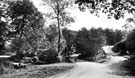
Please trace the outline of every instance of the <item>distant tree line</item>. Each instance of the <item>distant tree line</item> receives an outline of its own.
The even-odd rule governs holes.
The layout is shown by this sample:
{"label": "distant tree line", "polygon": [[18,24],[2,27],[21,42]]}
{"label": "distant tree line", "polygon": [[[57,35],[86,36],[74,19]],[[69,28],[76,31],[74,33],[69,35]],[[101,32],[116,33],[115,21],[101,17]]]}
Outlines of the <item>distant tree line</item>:
{"label": "distant tree line", "polygon": [[[66,51],[64,52],[68,52],[64,54],[68,54],[66,56],[70,54],[73,54],[72,51],[71,47],[74,46],[76,50],[76,53],[81,53],[81,55],[79,57],[83,59],[90,60],[90,61],[92,60],[96,60],[94,59],[98,54],[99,50],[101,50],[102,46],[107,45],[113,45],[117,42],[121,41],[123,38],[123,31],[121,30],[116,30],[105,28],[107,29],[99,28],[92,28],[88,30],[89,29],[83,28],[78,31],[73,31],[66,28],[62,30],[64,31],[62,32],[64,37],[66,41]],[[69,52],[71,53],[68,53]]]}

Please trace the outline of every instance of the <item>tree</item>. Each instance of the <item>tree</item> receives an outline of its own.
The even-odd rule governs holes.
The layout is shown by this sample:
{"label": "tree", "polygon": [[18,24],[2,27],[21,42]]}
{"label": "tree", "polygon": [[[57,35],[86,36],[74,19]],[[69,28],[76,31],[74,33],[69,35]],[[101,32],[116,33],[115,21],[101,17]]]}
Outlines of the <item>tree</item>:
{"label": "tree", "polygon": [[127,35],[134,29],[135,29],[134,24],[135,26],[135,14],[132,15],[134,16],[126,19],[126,23],[122,26],[124,29],[124,37],[126,40]]}
{"label": "tree", "polygon": [[75,38],[77,52],[82,54],[81,55],[80,57],[87,60],[94,60],[94,59],[96,56],[98,52],[101,48],[101,47],[104,42],[102,37],[97,30],[93,28],[89,30],[85,29],[87,28],[83,28],[77,32],[76,39]]}
{"label": "tree", "polygon": [[[50,26],[46,28],[46,33],[47,31],[46,35],[46,39],[47,38],[51,45],[51,49],[53,49],[57,54],[58,49],[57,44],[58,46],[58,35],[59,35],[57,26],[54,24],[55,25],[50,25]],[[62,42],[63,38],[61,36],[61,40],[60,44],[62,44]]]}
{"label": "tree", "polygon": [[[7,12],[11,22],[8,24],[10,24],[9,28],[10,26],[10,31],[9,35],[12,36],[13,39],[16,39],[18,44],[15,43],[15,45],[19,45],[15,47],[18,47],[17,52],[18,58],[20,53],[20,52],[24,51],[21,49],[24,45],[25,44],[29,43],[27,42],[31,40],[36,40],[40,38],[41,38],[41,32],[39,35],[39,33],[42,29],[44,25],[44,22],[46,21],[44,21],[42,13],[38,12],[37,8],[34,5],[31,1],[27,0],[18,0],[16,1],[9,1],[8,4],[8,12]],[[35,49],[37,48],[33,46],[37,45],[38,44],[33,45],[32,43],[34,50]],[[20,43],[23,41],[23,42],[21,45]],[[11,35],[12,34],[14,35]],[[36,39],[33,39],[34,38]]]}
{"label": "tree", "polygon": [[[135,29],[134,25],[133,27],[134,24],[135,24],[135,14],[133,18],[129,18],[126,20],[126,24],[123,25],[123,28],[127,29],[125,30],[131,29],[129,30]],[[133,22],[133,24],[132,26],[131,22],[132,24]]]}
{"label": "tree", "polygon": [[128,55],[127,51],[128,51],[127,47],[126,46],[126,40],[122,40],[124,41],[120,41],[116,43],[115,44],[112,49],[112,51],[117,52],[115,53],[119,53],[119,55],[123,56],[124,55]]}
{"label": "tree", "polygon": [[70,46],[75,45],[75,37],[77,33],[75,31],[69,30],[66,28],[62,30],[62,33],[66,41],[66,45],[69,47],[72,47]]}
{"label": "tree", "polygon": [[[7,23],[1,19],[4,18],[5,18],[6,13],[5,15],[5,10],[6,8],[4,3],[3,6],[1,2],[0,9],[0,52],[2,52],[2,51],[4,48],[5,41],[5,37],[7,29],[6,27]],[[0,53],[1,54],[3,53]]]}
{"label": "tree", "polygon": [[126,42],[126,47],[129,51],[131,54],[135,54],[134,52],[135,50],[135,29],[133,30],[127,35]]}
{"label": "tree", "polygon": [[76,2],[79,6],[80,10],[83,10],[87,8],[89,9],[90,13],[96,13],[97,17],[99,13],[102,12],[107,14],[109,18],[114,17],[116,19],[118,19],[125,16],[123,15],[126,13],[130,13],[134,14],[135,8],[134,10],[135,2],[134,0],[76,0],[75,4]]}
{"label": "tree", "polygon": [[61,44],[61,35],[62,37],[61,30],[61,26],[66,26],[72,22],[74,21],[73,18],[70,17],[68,13],[69,12],[67,12],[64,10],[70,6],[70,1],[62,0],[42,0],[46,3],[43,5],[47,5],[51,8],[52,12],[45,15],[49,15],[49,18],[53,19],[54,21],[55,19],[54,23],[54,25],[55,23],[58,28],[58,37],[59,35],[58,40],[58,55],[60,55],[61,49],[60,50],[61,46],[60,48]]}
{"label": "tree", "polygon": [[120,41],[123,40],[123,31],[119,30],[116,30],[114,31],[115,35],[115,43]]}
{"label": "tree", "polygon": [[62,52],[66,59],[66,61],[69,61],[69,55],[75,54],[74,53],[73,48],[75,51],[76,46],[75,39],[77,32],[70,30],[66,28],[65,27],[62,31],[62,33],[66,41],[66,46],[63,52]]}
{"label": "tree", "polygon": [[106,42],[107,40],[107,45],[114,45],[115,43],[115,34],[113,30],[112,29],[108,29],[108,28],[104,30],[105,36],[107,37]]}

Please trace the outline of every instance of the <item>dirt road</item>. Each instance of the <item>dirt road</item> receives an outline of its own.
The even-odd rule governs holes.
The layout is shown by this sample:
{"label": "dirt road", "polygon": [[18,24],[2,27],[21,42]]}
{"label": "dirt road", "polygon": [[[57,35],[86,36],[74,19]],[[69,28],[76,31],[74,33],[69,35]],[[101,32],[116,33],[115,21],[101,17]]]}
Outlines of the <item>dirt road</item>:
{"label": "dirt road", "polygon": [[116,71],[120,71],[119,68],[119,67],[121,63],[121,61],[127,60],[123,57],[118,56],[114,56],[111,54],[113,54],[109,49],[107,52],[110,58],[103,63],[99,63],[87,62],[80,62],[76,63],[77,65],[76,67],[72,69],[67,72],[63,73],[50,77],[51,78],[125,78],[124,76],[120,76],[113,73]]}

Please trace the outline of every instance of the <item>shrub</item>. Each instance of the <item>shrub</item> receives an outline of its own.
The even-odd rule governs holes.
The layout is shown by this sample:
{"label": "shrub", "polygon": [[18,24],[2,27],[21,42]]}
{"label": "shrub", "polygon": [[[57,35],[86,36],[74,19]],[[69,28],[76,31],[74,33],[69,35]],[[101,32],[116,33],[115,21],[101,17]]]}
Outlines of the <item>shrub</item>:
{"label": "shrub", "polygon": [[90,61],[91,61],[95,60],[95,56],[96,56],[98,51],[101,47],[104,42],[103,39],[103,37],[97,29],[93,28],[89,30],[85,29],[87,28],[83,28],[77,32],[76,39],[75,38],[76,45],[76,49],[78,53],[82,53],[81,54],[79,57],[79,58],[84,59]]}
{"label": "shrub", "polygon": [[38,56],[40,62],[41,61],[43,63],[49,64],[50,63],[54,63],[58,61],[57,58],[57,54],[55,50],[49,49],[51,50],[48,50],[42,53]]}
{"label": "shrub", "polygon": [[119,51],[119,55],[127,55],[128,54],[127,51],[126,44],[126,40],[121,40],[123,41],[120,41],[116,43],[115,44],[112,49],[112,51],[116,52],[117,54]]}
{"label": "shrub", "polygon": [[135,75],[135,59],[134,61],[135,57],[134,55],[133,57],[132,57],[125,62],[124,67],[125,69],[126,67],[126,69],[129,73],[131,75]]}

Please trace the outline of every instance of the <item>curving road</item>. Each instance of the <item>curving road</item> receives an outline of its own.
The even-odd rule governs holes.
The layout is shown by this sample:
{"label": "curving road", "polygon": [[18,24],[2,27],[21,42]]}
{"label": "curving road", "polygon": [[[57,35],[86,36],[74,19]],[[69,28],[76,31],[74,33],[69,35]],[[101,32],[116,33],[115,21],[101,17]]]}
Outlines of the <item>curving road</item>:
{"label": "curving road", "polygon": [[121,61],[127,60],[123,57],[117,56],[112,56],[115,55],[110,49],[110,47],[103,47],[105,51],[108,55],[110,58],[103,63],[99,63],[87,62],[80,62],[76,63],[76,67],[72,69],[67,72],[55,75],[56,76],[49,77],[52,78],[124,78],[123,76],[119,76],[113,73],[116,71],[120,71],[118,70],[121,63]]}

